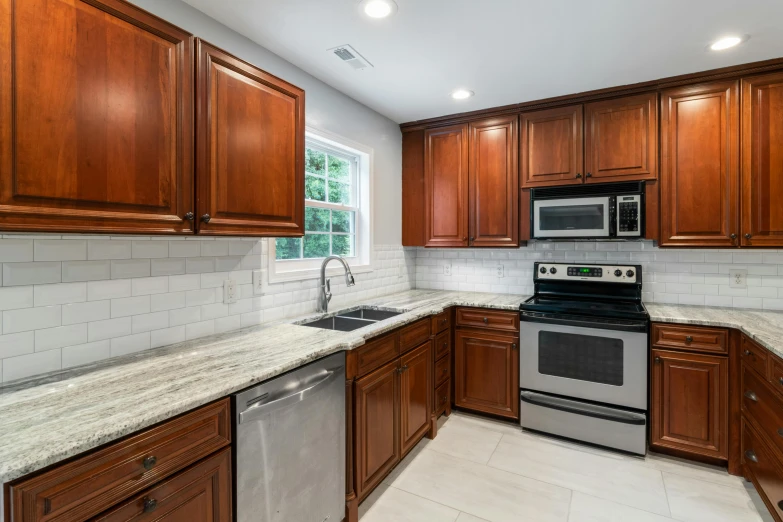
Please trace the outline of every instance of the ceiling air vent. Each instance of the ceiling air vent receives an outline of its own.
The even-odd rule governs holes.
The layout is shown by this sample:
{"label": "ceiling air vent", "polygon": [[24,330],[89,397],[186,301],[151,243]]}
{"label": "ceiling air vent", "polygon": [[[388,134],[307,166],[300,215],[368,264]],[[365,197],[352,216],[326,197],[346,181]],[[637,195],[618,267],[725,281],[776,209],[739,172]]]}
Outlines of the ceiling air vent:
{"label": "ceiling air vent", "polygon": [[361,70],[369,67],[373,67],[372,64],[363,57],[354,49],[349,45],[344,45],[337,47],[328,50],[331,52],[344,62],[350,65],[356,70]]}

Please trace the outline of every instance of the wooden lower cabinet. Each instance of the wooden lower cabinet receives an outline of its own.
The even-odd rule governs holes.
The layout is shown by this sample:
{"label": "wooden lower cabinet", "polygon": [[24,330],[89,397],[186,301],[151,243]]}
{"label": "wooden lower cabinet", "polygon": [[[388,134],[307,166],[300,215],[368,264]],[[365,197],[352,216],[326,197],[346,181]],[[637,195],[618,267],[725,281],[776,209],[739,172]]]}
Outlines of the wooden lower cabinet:
{"label": "wooden lower cabinet", "polygon": [[519,412],[518,392],[519,388],[519,365],[518,336],[508,334],[500,334],[489,331],[457,330],[455,345],[454,382],[454,404],[461,408],[518,420]]}
{"label": "wooden lower cabinet", "polygon": [[652,349],[652,358],[650,422],[651,426],[650,443],[654,448],[675,450],[724,460],[728,458],[728,374],[729,362],[727,357],[690,353],[683,353]]}
{"label": "wooden lower cabinet", "polygon": [[232,510],[231,449],[227,448],[218,453],[128,501],[98,518],[96,522],[148,522],[165,520],[167,522],[232,522]]}
{"label": "wooden lower cabinet", "polygon": [[775,520],[779,522],[783,519],[783,463],[780,458],[763,440],[762,436],[755,430],[747,420],[743,417],[742,426],[741,457],[746,477],[751,480]]}
{"label": "wooden lower cabinet", "polygon": [[430,428],[432,393],[432,342],[429,341],[401,357],[400,376],[400,455],[405,455],[424,435]]}
{"label": "wooden lower cabinet", "polygon": [[377,485],[383,478],[400,460],[400,450],[399,379],[400,359],[395,360],[356,381],[354,397],[355,441],[356,494],[360,499]]}

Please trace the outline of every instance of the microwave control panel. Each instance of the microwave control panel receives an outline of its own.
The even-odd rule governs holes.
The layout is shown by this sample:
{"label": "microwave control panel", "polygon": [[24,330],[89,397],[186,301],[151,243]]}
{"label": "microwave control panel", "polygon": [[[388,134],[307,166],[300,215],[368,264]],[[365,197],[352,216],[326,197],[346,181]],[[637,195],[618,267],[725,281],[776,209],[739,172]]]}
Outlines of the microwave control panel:
{"label": "microwave control panel", "polygon": [[637,237],[641,236],[640,212],[641,210],[641,195],[630,195],[628,196],[616,196],[616,203],[617,207],[616,216],[617,223],[616,232],[617,237]]}

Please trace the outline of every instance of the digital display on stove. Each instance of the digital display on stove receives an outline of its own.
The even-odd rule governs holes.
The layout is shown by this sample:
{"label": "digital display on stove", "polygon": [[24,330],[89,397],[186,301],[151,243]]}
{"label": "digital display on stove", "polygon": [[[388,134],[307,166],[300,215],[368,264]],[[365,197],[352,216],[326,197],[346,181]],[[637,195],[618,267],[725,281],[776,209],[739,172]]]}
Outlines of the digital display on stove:
{"label": "digital display on stove", "polygon": [[600,267],[568,267],[567,272],[567,276],[590,277],[602,277],[603,273],[603,269]]}

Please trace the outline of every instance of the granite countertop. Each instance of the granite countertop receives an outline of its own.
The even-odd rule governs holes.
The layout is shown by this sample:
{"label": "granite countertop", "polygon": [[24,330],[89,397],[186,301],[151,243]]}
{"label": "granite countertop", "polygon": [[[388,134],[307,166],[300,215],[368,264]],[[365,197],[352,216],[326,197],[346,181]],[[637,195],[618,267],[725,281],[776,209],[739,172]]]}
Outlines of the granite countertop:
{"label": "granite countertop", "polygon": [[[0,484],[15,479],[238,391],[335,352],[358,348],[368,339],[453,306],[470,306],[515,310],[528,296],[422,290],[413,290],[360,302],[362,306],[405,312],[400,315],[350,332],[339,332],[289,324],[306,322],[326,315],[317,314],[290,320],[286,323],[252,328],[203,338],[104,362],[93,367],[77,369],[0,390]],[[357,308],[358,304],[333,311],[342,311]]]}
{"label": "granite countertop", "polygon": [[681,305],[653,304],[645,304],[652,322],[661,322],[723,327],[737,329],[783,359],[783,312],[760,310]]}

